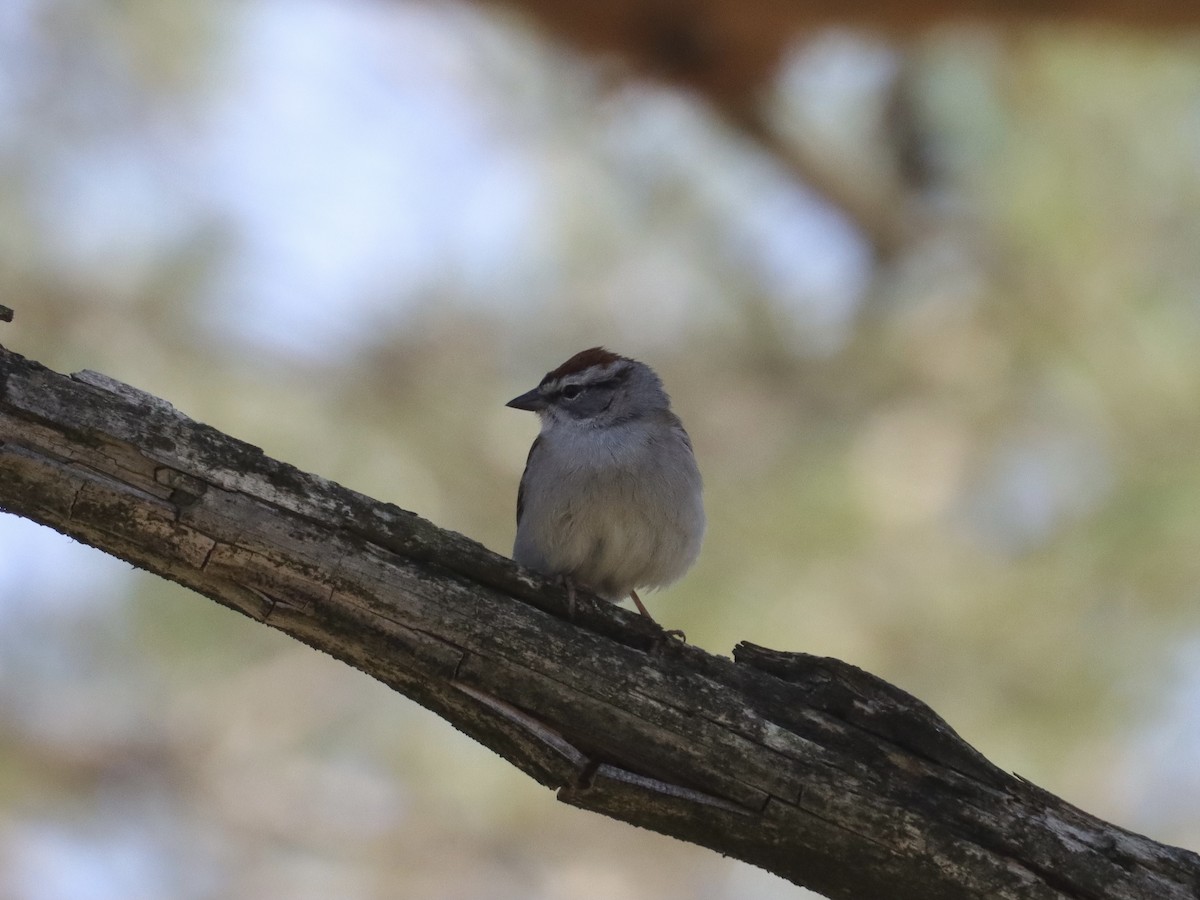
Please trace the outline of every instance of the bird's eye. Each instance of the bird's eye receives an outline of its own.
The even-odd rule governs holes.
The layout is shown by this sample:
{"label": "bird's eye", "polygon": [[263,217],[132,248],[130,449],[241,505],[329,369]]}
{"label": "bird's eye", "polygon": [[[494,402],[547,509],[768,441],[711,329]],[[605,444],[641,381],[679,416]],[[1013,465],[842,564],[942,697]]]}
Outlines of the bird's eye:
{"label": "bird's eye", "polygon": [[561,393],[562,397],[567,400],[574,400],[582,393],[583,389],[580,385],[571,384],[562,388]]}

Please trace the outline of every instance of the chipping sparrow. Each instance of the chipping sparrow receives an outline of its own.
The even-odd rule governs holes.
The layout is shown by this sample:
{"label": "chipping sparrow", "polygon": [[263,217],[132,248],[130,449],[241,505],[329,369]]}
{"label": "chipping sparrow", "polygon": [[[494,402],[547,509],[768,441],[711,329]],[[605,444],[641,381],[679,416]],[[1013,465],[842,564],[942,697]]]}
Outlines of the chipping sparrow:
{"label": "chipping sparrow", "polygon": [[679,579],[697,558],[705,528],[700,478],[690,441],[655,372],[644,364],[597,347],[579,352],[544,377],[537,387],[509,401],[506,406],[538,413],[542,429],[531,447],[518,494],[514,559],[524,566],[565,579],[572,610],[576,583],[615,603],[630,595],[641,613],[653,621],[634,589],[662,587]]}

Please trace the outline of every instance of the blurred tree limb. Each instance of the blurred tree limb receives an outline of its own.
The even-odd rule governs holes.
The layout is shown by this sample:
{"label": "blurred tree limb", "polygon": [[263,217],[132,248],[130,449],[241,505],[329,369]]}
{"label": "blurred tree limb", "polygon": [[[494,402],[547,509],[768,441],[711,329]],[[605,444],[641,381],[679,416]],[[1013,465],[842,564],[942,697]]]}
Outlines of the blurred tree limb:
{"label": "blurred tree limb", "polygon": [[562,0],[501,0],[503,5],[524,11],[586,53],[618,55],[637,69],[694,88],[736,119],[767,90],[782,57],[797,40],[820,29],[855,26],[905,37],[937,25],[969,23],[996,25],[1044,23],[1093,24],[1165,29],[1200,27],[1200,6],[1189,0],[1022,0],[1019,4],[1002,0],[863,0],[850,4],[829,0],[615,0],[605,3],[573,3]]}
{"label": "blurred tree limb", "polygon": [[[488,0],[488,5],[519,10],[568,43],[595,57],[621,60],[631,70],[691,90],[708,100],[715,110],[778,156],[803,182],[847,215],[882,260],[889,259],[928,228],[912,195],[921,186],[905,183],[904,147],[893,145],[879,148],[895,163],[886,177],[866,180],[846,167],[839,151],[785,138],[779,132],[766,103],[783,60],[802,40],[823,29],[854,27],[907,40],[937,26],[966,23],[999,26],[1054,24],[1119,26],[1167,31],[1200,27],[1200,5],[1188,0],[977,0],[863,0],[850,4],[826,0],[616,0],[605,3],[573,3],[562,0]],[[894,99],[904,100],[903,68],[893,88]]]}
{"label": "blurred tree limb", "polygon": [[166,402],[94,372],[65,377],[0,347],[0,509],[27,517],[189,588],[353,665],[436,712],[572,804],[715,849],[836,898],[1056,898],[1186,900],[1200,896],[1200,857],[1109,825],[989,763],[919,700],[842,662],[740,644],[731,660],[661,640],[653,625],[638,616],[584,596],[569,622],[563,590],[460,535],[267,457],[258,449],[187,418]]}

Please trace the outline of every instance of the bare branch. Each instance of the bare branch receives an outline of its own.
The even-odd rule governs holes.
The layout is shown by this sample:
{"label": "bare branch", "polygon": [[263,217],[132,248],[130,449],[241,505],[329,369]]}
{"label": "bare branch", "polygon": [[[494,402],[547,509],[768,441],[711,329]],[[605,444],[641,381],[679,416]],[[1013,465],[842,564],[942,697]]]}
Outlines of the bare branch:
{"label": "bare branch", "polygon": [[743,110],[765,91],[783,56],[795,41],[822,28],[859,27],[905,37],[934,26],[957,23],[1002,25],[1048,23],[1113,25],[1168,30],[1200,26],[1200,7],[1189,0],[1024,0],[1018,4],[1001,0],[860,0],[852,4],[830,0],[614,0],[601,4],[585,4],[551,0],[502,0],[503,5],[527,12],[549,30],[587,53],[621,56],[639,71],[694,89],[739,120]]}
{"label": "bare branch", "polygon": [[267,457],[256,448],[188,419],[168,403],[94,372],[63,377],[0,347],[0,506],[182,584],[353,665],[438,713],[572,804],[700,844],[755,864],[835,898],[1087,898],[1091,900],[1192,900],[1200,894],[1200,857],[1106,824],[989,763],[919,700],[846,663],[741,644],[732,660],[663,641],[643,618],[583,595],[570,622],[563,590],[458,534]]}
{"label": "bare branch", "polygon": [[785,56],[802,40],[826,28],[861,28],[905,41],[933,27],[957,24],[983,24],[1002,27],[1043,24],[1120,26],[1155,30],[1165,35],[1200,26],[1200,5],[1188,0],[978,0],[860,0],[852,4],[830,0],[613,0],[603,3],[574,3],[563,0],[487,0],[488,4],[520,10],[561,40],[598,59],[618,59],[631,71],[702,95],[722,117],[751,135],[793,170],[795,176],[848,216],[881,259],[890,259],[909,241],[926,230],[908,184],[865,182],[846,167],[836,150],[782,138],[775,130],[765,103]]}

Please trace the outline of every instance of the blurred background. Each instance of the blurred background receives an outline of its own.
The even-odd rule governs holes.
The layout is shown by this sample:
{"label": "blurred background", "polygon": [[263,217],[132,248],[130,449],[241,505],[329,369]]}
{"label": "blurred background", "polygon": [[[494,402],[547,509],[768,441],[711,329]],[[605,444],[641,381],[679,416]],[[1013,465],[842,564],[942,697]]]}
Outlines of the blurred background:
{"label": "blurred background", "polygon": [[[620,28],[556,21],[539,2],[470,6],[409,0],[8,0],[0,6],[0,301],[17,311],[0,342],[59,371],[102,370],[280,458],[510,552],[516,488],[536,420],[502,405],[576,350],[602,343],[657,367],[692,435],[706,480],[710,530],[700,563],[682,583],[649,599],[657,618],[716,654],[742,640],[843,658],[923,698],[987,756],[1093,813],[1161,840],[1200,850],[1200,45],[1196,32],[1131,21],[883,21],[883,31],[830,20],[770,27],[771,47],[734,46],[686,4],[652,5],[654,42],[623,41]],[[806,892],[710,852],[559,805],[550,794],[425,710],[350,669],[199,597],[23,520],[0,514],[0,899],[187,898],[791,898]]]}

